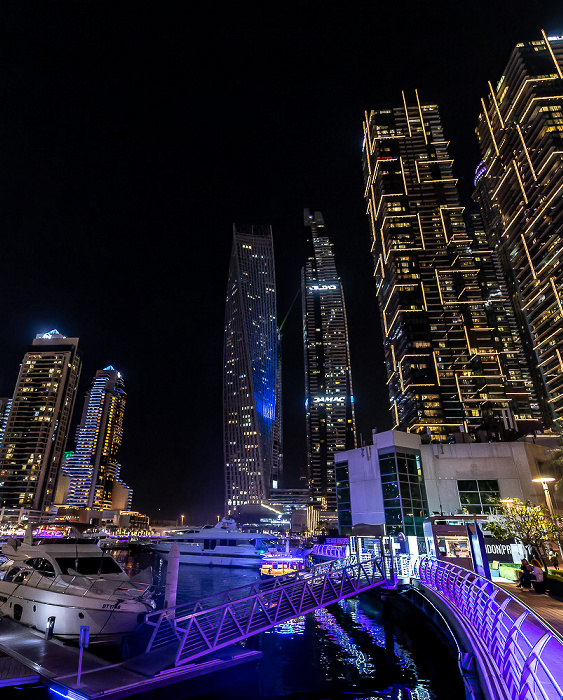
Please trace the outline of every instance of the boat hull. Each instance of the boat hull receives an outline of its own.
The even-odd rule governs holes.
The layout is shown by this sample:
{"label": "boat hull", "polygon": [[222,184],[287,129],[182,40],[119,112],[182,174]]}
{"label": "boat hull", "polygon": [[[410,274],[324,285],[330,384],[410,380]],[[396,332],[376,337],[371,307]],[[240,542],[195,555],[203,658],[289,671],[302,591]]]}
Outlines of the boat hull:
{"label": "boat hull", "polygon": [[[234,567],[259,569],[262,563],[262,556],[258,555],[232,555],[217,553],[218,554],[204,552],[198,553],[191,552],[187,553],[180,551],[179,560],[179,564],[191,564],[209,566],[215,566]],[[153,547],[153,551],[165,561],[168,561],[170,551]]]}
{"label": "boat hull", "polygon": [[49,624],[49,618],[55,618],[52,631],[54,636],[67,640],[77,639],[80,634],[80,627],[86,625],[90,627],[90,642],[95,643],[119,643],[123,636],[136,630],[143,621],[145,614],[154,610],[149,604],[138,601],[127,601],[93,599],[83,596],[45,591],[24,586],[16,586],[10,591],[10,583],[0,581],[0,615],[13,619],[24,625],[44,631]]}

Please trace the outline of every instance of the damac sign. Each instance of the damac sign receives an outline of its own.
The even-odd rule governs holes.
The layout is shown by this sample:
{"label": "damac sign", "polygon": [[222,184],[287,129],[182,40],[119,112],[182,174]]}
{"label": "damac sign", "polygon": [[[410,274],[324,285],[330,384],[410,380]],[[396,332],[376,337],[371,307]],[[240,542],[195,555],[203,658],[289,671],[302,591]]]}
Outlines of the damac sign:
{"label": "damac sign", "polygon": [[333,397],[329,396],[320,397],[314,397],[313,402],[317,404],[322,403],[341,403],[345,401],[345,396],[340,397],[336,396]]}
{"label": "damac sign", "polygon": [[332,285],[312,285],[308,288],[313,291],[318,291],[335,290],[337,289],[337,285],[330,284]]}

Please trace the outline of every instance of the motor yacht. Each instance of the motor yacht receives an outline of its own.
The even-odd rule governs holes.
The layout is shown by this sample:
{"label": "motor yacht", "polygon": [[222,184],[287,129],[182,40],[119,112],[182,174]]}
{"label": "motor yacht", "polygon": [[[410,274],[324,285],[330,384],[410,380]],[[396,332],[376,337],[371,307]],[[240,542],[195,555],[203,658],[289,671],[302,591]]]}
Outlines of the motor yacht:
{"label": "motor yacht", "polygon": [[92,540],[55,538],[33,542],[27,536],[23,543],[11,538],[2,546],[2,554],[8,559],[0,567],[0,614],[43,631],[48,627],[55,636],[67,640],[77,639],[80,634],[80,626],[90,626],[90,641],[103,643],[119,642],[123,635],[132,632],[143,622],[145,614],[154,610],[151,591],[152,577],[150,570],[130,578],[110,555],[102,551]]}
{"label": "motor yacht", "polygon": [[174,529],[166,532],[164,537],[152,545],[152,550],[164,559],[168,559],[170,548],[173,542],[178,542],[180,557],[180,563],[251,568],[260,568],[265,552],[277,542],[275,536],[256,533],[246,533],[238,530],[234,521],[224,519],[213,526],[208,525],[198,528],[190,527]]}

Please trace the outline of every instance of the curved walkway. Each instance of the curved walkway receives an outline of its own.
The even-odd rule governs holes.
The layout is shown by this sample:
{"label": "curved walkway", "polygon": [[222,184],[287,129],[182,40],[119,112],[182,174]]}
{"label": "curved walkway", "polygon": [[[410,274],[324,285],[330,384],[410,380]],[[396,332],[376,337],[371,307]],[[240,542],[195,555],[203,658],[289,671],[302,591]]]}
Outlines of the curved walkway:
{"label": "curved walkway", "polygon": [[516,586],[516,583],[503,579],[496,578],[492,581],[502,588],[510,595],[516,598],[527,607],[551,626],[559,635],[563,637],[563,598],[550,593],[538,594],[533,589],[529,591],[524,591]]}

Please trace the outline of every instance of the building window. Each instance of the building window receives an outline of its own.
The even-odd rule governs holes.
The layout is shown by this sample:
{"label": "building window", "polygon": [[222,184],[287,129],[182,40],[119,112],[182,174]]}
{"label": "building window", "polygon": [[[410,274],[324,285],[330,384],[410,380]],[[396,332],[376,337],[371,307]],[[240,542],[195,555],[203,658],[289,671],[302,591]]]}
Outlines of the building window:
{"label": "building window", "polygon": [[350,535],[352,526],[351,509],[350,490],[348,464],[347,461],[335,464],[336,491],[337,497],[337,505],[339,532],[342,535]]}
{"label": "building window", "polygon": [[468,514],[487,514],[496,512],[498,508],[498,504],[500,500],[500,493],[498,480],[490,479],[485,480],[458,480],[457,482],[461,509]]}
{"label": "building window", "polygon": [[423,520],[428,514],[428,509],[420,455],[414,452],[406,452],[403,448],[400,452],[383,451],[379,455],[379,464],[381,477],[386,529],[387,535],[392,535],[402,532],[406,535],[423,536]]}

